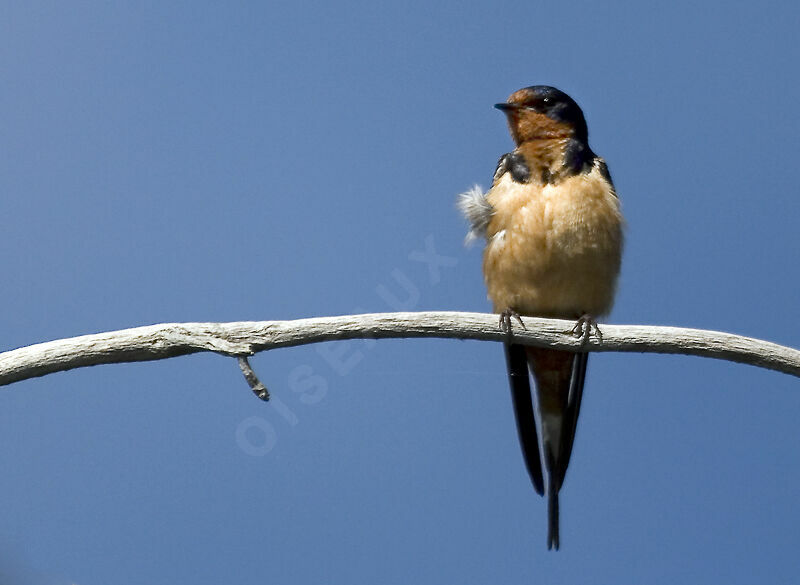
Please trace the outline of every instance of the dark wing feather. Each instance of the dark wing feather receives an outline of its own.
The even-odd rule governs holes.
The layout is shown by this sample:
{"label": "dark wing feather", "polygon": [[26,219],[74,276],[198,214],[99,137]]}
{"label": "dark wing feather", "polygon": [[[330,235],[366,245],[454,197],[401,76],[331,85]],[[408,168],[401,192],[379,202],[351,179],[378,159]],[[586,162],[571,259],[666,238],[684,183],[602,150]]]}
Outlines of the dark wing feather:
{"label": "dark wing feather", "polygon": [[559,482],[559,488],[563,483],[569,463],[573,446],[581,404],[586,371],[588,362],[588,353],[576,353],[573,360],[569,392],[562,430],[561,451],[558,458]]}
{"label": "dark wing feather", "polygon": [[519,438],[526,466],[535,490],[540,495],[544,495],[544,486],[539,447],[539,443],[532,400],[527,357],[524,346],[516,344],[507,344],[505,346],[508,372],[514,410]]}

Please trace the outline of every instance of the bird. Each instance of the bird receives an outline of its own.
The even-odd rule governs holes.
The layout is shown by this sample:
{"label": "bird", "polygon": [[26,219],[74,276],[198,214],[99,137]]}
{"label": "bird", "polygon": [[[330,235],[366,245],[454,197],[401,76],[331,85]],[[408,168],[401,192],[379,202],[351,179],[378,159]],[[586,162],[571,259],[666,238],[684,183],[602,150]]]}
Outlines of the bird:
{"label": "bird", "polygon": [[[499,159],[490,189],[485,193],[478,185],[460,195],[458,205],[471,225],[467,241],[482,237],[486,240],[483,256],[483,275],[494,312],[500,314],[500,327],[508,333],[504,348],[517,430],[525,463],[536,493],[545,496],[545,478],[548,507],[547,549],[559,550],[559,497],[571,455],[587,367],[588,353],[527,346],[514,342],[512,328],[514,319],[525,327],[520,315],[577,320],[573,332],[587,340],[594,330],[599,336],[596,319],[611,312],[622,258],[624,222],[619,201],[606,162],[589,148],[587,123],[580,107],[569,95],[551,86],[535,85],[514,91],[505,102],[494,105],[505,114],[515,149]],[[535,383],[536,411],[531,390],[530,373]],[[537,433],[537,412],[540,429]]]}

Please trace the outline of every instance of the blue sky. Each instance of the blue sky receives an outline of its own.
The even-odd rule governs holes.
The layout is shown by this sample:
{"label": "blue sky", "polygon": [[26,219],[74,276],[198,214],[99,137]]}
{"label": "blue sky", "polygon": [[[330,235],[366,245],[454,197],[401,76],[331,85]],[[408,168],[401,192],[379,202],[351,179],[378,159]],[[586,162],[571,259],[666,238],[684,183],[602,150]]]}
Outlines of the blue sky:
{"label": "blue sky", "polygon": [[[549,3],[33,2],[0,8],[0,188],[2,192],[0,350],[70,336],[161,322],[283,319],[397,309],[487,311],[478,247],[462,248],[465,226],[454,207],[456,194],[477,182],[487,187],[498,156],[512,147],[502,115],[490,107],[521,86],[550,83],[570,93],[586,111],[592,147],[608,160],[628,222],[626,250],[613,322],[716,328],[798,347],[798,201],[800,10],[791,2]],[[694,583],[793,583],[797,574],[800,392],[796,378],[741,365],[682,356],[604,354],[592,356],[572,465],[562,495],[562,551],[547,552],[545,503],[532,492],[516,440],[500,345],[440,340],[397,340],[311,346],[263,353],[251,361],[277,400],[267,405],[253,398],[232,359],[206,354],[152,363],[102,366],[21,382],[0,390],[0,576],[3,583],[210,583]],[[428,245],[452,260],[435,279],[412,255]],[[316,375],[313,390],[297,380]]]}

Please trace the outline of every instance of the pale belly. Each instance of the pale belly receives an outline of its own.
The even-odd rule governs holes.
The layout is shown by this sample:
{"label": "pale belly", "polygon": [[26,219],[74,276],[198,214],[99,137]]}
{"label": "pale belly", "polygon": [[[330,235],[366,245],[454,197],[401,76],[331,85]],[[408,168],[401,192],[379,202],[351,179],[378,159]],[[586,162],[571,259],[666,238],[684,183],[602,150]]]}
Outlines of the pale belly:
{"label": "pale belly", "polygon": [[520,314],[572,318],[585,314],[600,316],[611,311],[621,261],[622,243],[622,218],[617,198],[597,171],[569,178],[556,185],[535,185],[514,183],[507,174],[491,190],[488,197],[496,211],[489,225],[483,267],[489,297],[498,313],[510,307]]}

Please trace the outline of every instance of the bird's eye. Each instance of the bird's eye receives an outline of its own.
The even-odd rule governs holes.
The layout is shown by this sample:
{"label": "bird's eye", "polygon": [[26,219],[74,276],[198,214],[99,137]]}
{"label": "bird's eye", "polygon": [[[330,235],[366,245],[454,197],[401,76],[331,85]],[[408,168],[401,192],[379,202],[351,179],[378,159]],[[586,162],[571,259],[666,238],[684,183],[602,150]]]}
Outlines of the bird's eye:
{"label": "bird's eye", "polygon": [[550,103],[551,99],[552,98],[546,97],[545,97],[542,99],[543,103]]}

